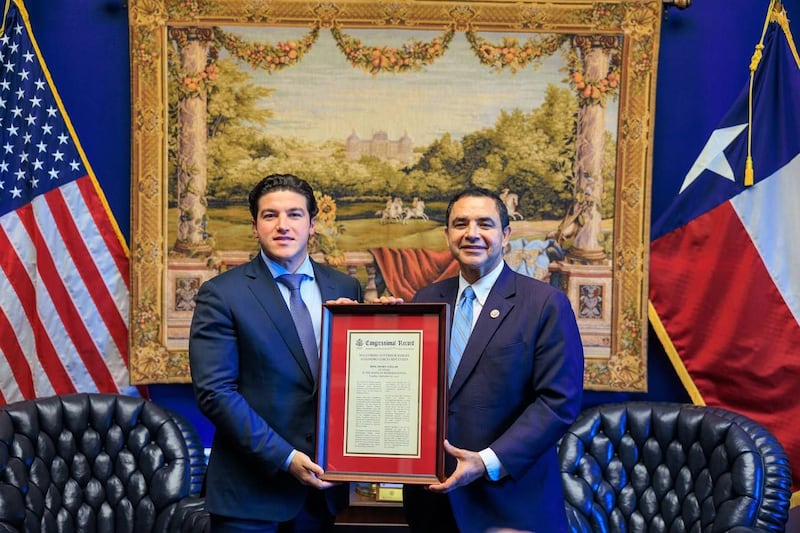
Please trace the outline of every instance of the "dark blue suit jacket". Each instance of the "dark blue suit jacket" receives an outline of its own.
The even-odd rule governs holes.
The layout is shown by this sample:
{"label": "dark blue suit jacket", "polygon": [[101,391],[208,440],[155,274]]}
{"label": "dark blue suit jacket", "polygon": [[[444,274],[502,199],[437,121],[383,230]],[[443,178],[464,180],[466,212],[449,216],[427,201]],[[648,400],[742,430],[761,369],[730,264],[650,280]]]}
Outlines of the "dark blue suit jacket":
{"label": "dark blue suit jacket", "polygon": [[[297,449],[314,458],[316,423],[317,389],[290,313],[270,272],[261,257],[257,257],[250,262],[220,274],[203,284],[197,296],[190,337],[189,351],[192,379],[198,406],[216,428],[207,474],[207,509],[212,513],[247,519],[283,521],[293,518],[299,512],[309,489],[282,470],[282,465],[292,449]],[[342,296],[361,301],[361,287],[357,280],[331,268],[313,263],[316,281],[320,289],[323,302]],[[329,505],[335,495],[346,502],[345,485],[329,490]]]}
{"label": "dark blue suit jacket", "polygon": [[[532,278],[518,274],[505,265],[476,322],[449,391],[447,422],[447,438],[454,446],[473,451],[491,447],[509,474],[496,483],[483,478],[448,494],[460,530],[464,532],[482,532],[491,527],[507,527],[544,533],[567,532],[567,525],[556,448],[557,441],[577,416],[581,407],[584,363],[582,344],[571,304],[563,292]],[[457,276],[422,289],[413,298],[419,302],[447,302],[454,309],[458,286]],[[455,468],[453,459],[448,456],[447,474]]]}

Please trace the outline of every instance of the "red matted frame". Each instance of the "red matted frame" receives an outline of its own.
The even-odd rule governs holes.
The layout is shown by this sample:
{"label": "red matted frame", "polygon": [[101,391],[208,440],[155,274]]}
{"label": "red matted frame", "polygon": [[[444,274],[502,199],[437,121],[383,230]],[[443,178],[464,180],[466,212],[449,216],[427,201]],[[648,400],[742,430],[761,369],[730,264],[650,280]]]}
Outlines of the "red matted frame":
{"label": "red matted frame", "polygon": [[[406,304],[390,305],[368,304],[332,304],[323,306],[322,334],[320,367],[317,440],[317,461],[325,471],[324,480],[333,481],[390,482],[410,484],[430,484],[444,481],[444,454],[443,443],[446,427],[446,347],[449,343],[449,306],[445,304]],[[389,339],[394,333],[419,340],[418,382],[412,384],[412,394],[418,395],[417,438],[414,443],[414,452],[408,453],[349,451],[351,417],[348,413],[348,389],[355,362],[351,362],[351,342],[358,343],[362,334],[370,337],[386,335]],[[388,359],[376,359],[374,365],[384,365]],[[366,405],[375,412],[375,404]],[[391,357],[386,353],[381,353],[380,357]]]}

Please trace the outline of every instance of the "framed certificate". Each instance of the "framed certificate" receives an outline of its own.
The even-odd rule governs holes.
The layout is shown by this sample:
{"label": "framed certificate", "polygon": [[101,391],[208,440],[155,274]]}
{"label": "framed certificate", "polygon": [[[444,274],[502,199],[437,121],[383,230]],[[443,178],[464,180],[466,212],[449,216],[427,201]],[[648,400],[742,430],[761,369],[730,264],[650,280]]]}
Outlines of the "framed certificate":
{"label": "framed certificate", "polygon": [[444,480],[444,452],[446,389],[446,348],[449,336],[449,306],[445,304],[332,304],[323,306],[317,437],[317,461],[325,471],[324,480],[431,484]]}

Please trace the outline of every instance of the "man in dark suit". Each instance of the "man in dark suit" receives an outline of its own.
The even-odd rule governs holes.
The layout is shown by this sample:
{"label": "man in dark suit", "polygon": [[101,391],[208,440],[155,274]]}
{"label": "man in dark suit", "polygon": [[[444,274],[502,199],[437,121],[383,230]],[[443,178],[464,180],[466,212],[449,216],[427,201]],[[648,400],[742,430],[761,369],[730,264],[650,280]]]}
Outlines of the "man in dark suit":
{"label": "man in dark suit", "polygon": [[[425,487],[407,485],[404,490],[404,504],[412,532],[480,532],[499,527],[547,533],[567,532],[567,525],[556,448],[557,440],[576,418],[581,406],[583,375],[583,350],[573,310],[564,293],[535,279],[515,273],[504,263],[502,254],[510,234],[508,213],[501,199],[486,189],[471,189],[458,194],[447,207],[445,231],[450,250],[460,266],[460,275],[421,289],[414,297],[415,302],[447,302],[454,306],[453,329],[449,357],[453,364],[447,411],[446,469],[449,477],[443,482]],[[463,351],[459,361],[456,352],[460,306],[466,293],[464,312],[473,315],[467,318]]]}
{"label": "man in dark suit", "polygon": [[[322,302],[332,301],[353,303],[362,299],[359,281],[311,260],[306,249],[318,210],[311,186],[292,175],[270,175],[256,185],[249,196],[253,232],[260,244],[260,254],[248,263],[222,273],[203,284],[197,296],[190,336],[189,351],[192,379],[198,406],[216,427],[206,480],[206,503],[212,519],[213,532],[325,531],[331,529],[336,509],[347,502],[347,485],[335,486],[318,478],[324,470],[312,460],[315,444],[317,392],[317,346],[303,348],[303,332],[307,332],[318,345]],[[295,274],[306,311],[306,328],[293,320],[296,303],[284,275]]]}

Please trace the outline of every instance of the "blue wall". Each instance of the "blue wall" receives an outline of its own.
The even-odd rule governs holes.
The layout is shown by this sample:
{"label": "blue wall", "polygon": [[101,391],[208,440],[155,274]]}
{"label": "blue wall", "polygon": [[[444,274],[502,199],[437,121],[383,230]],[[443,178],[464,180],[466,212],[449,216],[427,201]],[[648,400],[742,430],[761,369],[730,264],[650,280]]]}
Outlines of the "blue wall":
{"label": "blue wall", "polygon": [[[653,219],[657,218],[676,194],[681,182],[712,130],[748,80],[749,61],[761,31],[768,1],[738,0],[699,0],[685,11],[670,9],[663,23],[659,63],[653,160],[652,205]],[[130,224],[130,84],[127,11],[121,0],[83,0],[79,1],[27,0],[26,4],[36,38],[82,145],[124,234],[128,239]],[[651,329],[648,358],[649,392],[644,394],[588,392],[585,396],[586,405],[632,399],[688,401],[688,397]],[[157,402],[177,409],[197,424],[207,442],[212,428],[197,410],[189,385],[152,385],[150,389],[152,397]],[[793,23],[793,33],[800,37],[799,23]],[[789,2],[788,8],[797,10],[800,18],[800,7]]]}

